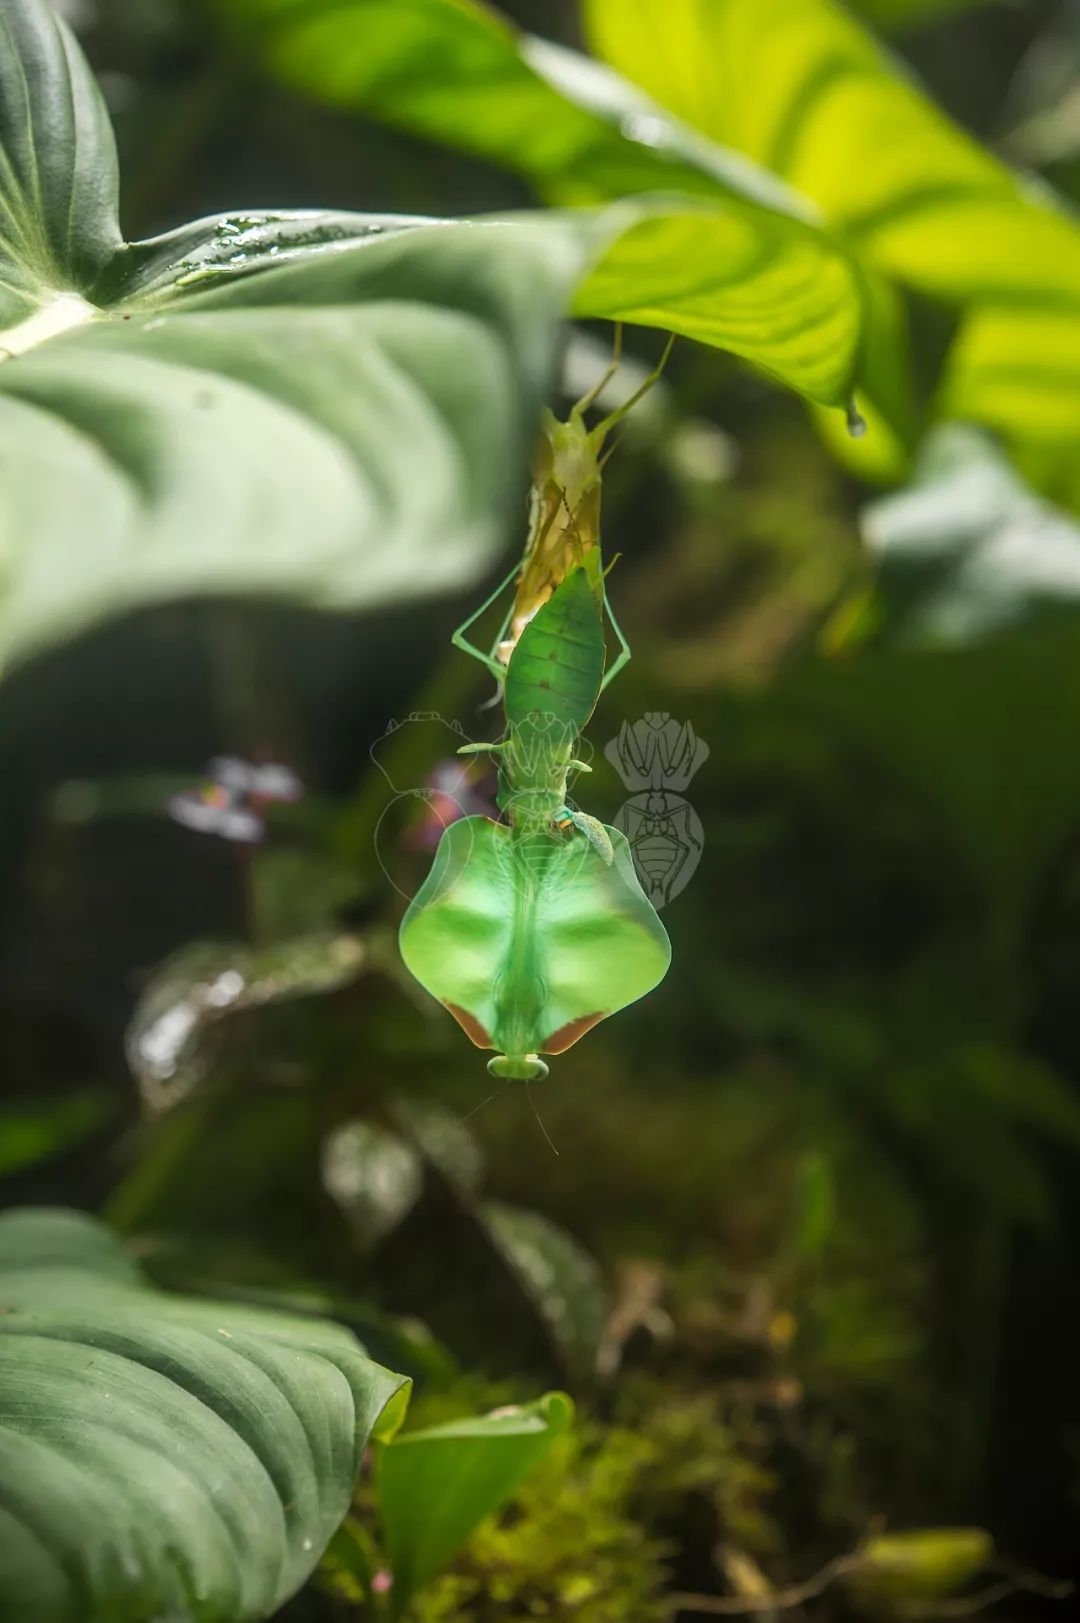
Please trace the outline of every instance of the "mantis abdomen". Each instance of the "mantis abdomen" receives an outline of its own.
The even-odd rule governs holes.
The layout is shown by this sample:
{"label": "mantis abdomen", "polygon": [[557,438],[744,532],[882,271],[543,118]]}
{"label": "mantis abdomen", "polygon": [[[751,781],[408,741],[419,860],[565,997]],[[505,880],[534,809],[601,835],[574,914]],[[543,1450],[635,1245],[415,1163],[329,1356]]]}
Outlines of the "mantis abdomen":
{"label": "mantis abdomen", "polygon": [[520,728],[534,719],[549,717],[566,731],[568,740],[582,732],[596,704],[603,678],[605,654],[602,618],[584,568],[574,568],[524,629],[511,656],[505,682],[505,706],[510,729]]}

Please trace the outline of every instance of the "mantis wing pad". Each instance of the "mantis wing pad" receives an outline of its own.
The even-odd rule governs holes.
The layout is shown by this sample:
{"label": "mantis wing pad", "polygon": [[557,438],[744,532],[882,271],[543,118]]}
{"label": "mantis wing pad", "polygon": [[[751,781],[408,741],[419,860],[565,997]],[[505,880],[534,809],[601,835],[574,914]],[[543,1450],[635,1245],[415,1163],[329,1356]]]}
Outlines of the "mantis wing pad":
{"label": "mantis wing pad", "polygon": [[615,829],[607,828],[615,857],[610,866],[580,833],[546,834],[524,840],[507,826],[472,816],[453,823],[442,836],[430,874],[408,910],[399,932],[402,956],[411,973],[450,1010],[476,1045],[509,1054],[562,1052],[600,1020],[642,997],[664,978],[670,959],[670,945],[664,928],[638,882],[627,839]]}

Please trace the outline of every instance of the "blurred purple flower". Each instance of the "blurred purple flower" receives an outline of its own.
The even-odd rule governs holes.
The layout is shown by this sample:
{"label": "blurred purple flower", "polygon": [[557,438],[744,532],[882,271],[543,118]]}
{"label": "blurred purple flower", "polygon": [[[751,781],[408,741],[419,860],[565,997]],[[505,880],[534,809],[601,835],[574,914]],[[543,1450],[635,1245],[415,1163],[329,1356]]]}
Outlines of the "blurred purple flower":
{"label": "blurred purple flower", "polygon": [[168,814],[175,821],[198,832],[214,834],[233,843],[258,843],[265,836],[266,828],[263,812],[267,805],[277,802],[294,802],[302,797],[303,787],[298,777],[286,766],[273,762],[250,763],[238,757],[223,756],[212,759],[208,766],[208,781],[198,788],[172,796],[167,803]]}
{"label": "blurred purple flower", "polygon": [[445,829],[464,816],[477,815],[498,819],[498,811],[491,798],[492,789],[491,772],[485,760],[476,758],[449,757],[438,763],[429,775],[425,788],[414,792],[423,803],[423,810],[404,836],[406,848],[434,851]]}

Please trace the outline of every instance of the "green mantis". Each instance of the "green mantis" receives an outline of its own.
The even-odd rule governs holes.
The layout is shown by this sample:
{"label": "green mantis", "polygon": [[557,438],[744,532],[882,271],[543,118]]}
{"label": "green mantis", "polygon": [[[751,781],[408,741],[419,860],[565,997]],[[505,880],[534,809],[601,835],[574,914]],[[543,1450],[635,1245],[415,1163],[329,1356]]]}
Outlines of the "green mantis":
{"label": "green mantis", "polygon": [[[591,769],[580,757],[580,740],[601,693],[631,655],[607,600],[599,531],[604,442],[611,429],[658,376],[664,360],[631,399],[590,430],[583,419],[607,378],[573,407],[565,423],[545,413],[530,503],[530,525],[522,562],[453,636],[454,643],[484,664],[497,680],[507,722],[501,741],[464,747],[493,754],[499,766],[498,806],[505,822],[470,816],[451,824],[443,834],[429,875],[405,915],[400,932],[401,955],[410,971],[446,1007],[477,1046],[498,1051],[487,1067],[493,1076],[530,1081],[548,1074],[542,1055],[561,1054],[602,1019],[646,994],[664,977],[670,960],[669,938],[640,886],[625,836],[569,803],[569,786],[576,775]],[[466,633],[512,583],[514,596],[489,653],[469,643]],[[615,632],[620,653],[606,669],[605,615]]]}

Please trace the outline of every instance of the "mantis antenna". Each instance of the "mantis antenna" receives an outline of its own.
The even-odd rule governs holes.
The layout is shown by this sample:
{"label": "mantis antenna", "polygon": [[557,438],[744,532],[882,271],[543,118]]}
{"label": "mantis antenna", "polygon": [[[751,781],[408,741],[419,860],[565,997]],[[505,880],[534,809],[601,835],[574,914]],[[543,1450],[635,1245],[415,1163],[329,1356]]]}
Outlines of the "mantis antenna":
{"label": "mantis antenna", "polygon": [[531,1091],[531,1084],[526,1080],[525,1086],[526,1095],[537,1123],[544,1137],[552,1151],[556,1156],[560,1154],[542,1120]]}
{"label": "mantis antenna", "polygon": [[479,1103],[470,1109],[461,1119],[465,1123],[487,1106],[493,1102],[505,1092],[507,1088],[514,1079],[513,1077],[507,1077],[500,1086]]}

